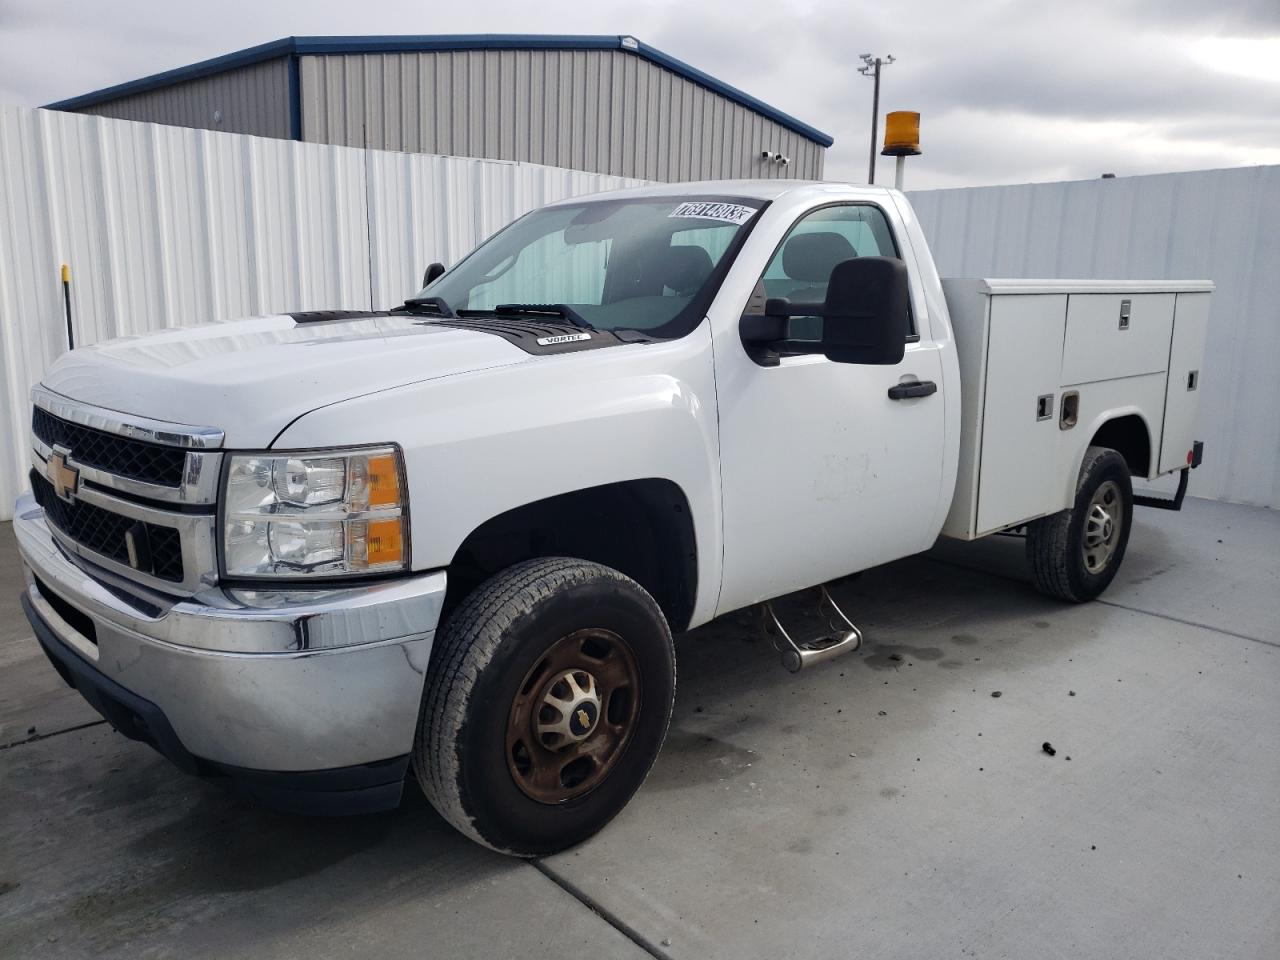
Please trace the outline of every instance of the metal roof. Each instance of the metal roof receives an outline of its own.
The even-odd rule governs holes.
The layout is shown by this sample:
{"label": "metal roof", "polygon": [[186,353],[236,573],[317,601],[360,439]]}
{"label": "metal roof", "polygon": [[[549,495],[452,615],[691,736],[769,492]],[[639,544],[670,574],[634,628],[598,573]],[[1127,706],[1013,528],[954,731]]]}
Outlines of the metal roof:
{"label": "metal roof", "polygon": [[825,148],[835,142],[831,136],[767,104],[762,101],[628,35],[534,35],[474,34],[470,35],[395,36],[289,37],[45,105],[48,110],[76,110],[130,95],[216,74],[231,69],[286,56],[513,49],[524,50],[622,50],[654,63],[766,117]]}

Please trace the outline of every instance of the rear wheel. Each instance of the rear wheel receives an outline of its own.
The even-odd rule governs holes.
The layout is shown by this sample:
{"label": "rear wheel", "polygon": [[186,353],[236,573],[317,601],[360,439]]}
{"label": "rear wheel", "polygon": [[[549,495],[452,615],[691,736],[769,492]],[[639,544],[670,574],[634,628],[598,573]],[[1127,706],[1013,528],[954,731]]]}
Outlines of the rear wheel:
{"label": "rear wheel", "polygon": [[438,634],[426,682],[413,762],[428,800],[460,831],[495,850],[525,856],[548,854],[576,844],[598,831],[622,809],[646,776],[664,739],[674,698],[675,670],[671,633],[659,607],[638,584],[611,568],[574,559],[554,558],[519,563],[482,584],[455,611]]}
{"label": "rear wheel", "polygon": [[1075,500],[1071,509],[1031,522],[1027,528],[1026,550],[1036,587],[1043,593],[1073,602],[1084,602],[1098,597],[1115,577],[1125,552],[1130,532],[1133,509],[1132,487],[1126,462],[1116,450],[1102,447],[1089,447],[1080,471]]}

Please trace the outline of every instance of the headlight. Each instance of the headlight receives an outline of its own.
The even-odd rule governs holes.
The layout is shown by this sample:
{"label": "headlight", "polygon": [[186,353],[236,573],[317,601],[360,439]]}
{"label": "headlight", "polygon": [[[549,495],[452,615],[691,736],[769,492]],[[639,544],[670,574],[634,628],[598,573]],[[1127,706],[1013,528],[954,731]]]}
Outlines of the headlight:
{"label": "headlight", "polygon": [[230,577],[310,577],[381,573],[407,569],[409,560],[401,459],[398,449],[386,446],[344,451],[234,455],[230,457],[223,492],[223,553],[225,573]]}

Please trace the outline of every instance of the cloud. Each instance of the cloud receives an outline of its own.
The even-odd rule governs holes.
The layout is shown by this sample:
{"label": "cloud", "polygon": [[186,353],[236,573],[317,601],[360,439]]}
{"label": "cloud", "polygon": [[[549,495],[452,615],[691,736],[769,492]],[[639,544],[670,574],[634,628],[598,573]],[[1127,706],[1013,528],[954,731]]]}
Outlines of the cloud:
{"label": "cloud", "polygon": [[1229,32],[1257,30],[1274,33],[1280,32],[1280,5],[1273,0],[1233,0],[1223,3],[1207,3],[1202,0],[1139,0],[1131,5],[1135,18],[1198,27],[1206,27]]}
{"label": "cloud", "polygon": [[[357,6],[342,0],[243,0],[175,7],[155,0],[114,0],[110,3],[7,0],[0,10],[0,100],[35,105],[290,35],[395,33],[629,33],[837,137],[825,164],[829,179],[865,179],[872,84],[857,73],[861,52],[893,53],[900,59],[884,71],[882,108],[920,110],[925,155],[909,161],[908,184],[912,187],[1063,179],[1280,161],[1280,78],[1280,3],[1275,0],[1079,0],[1067,4],[1007,0],[804,0],[786,5],[760,0],[695,4],[665,0],[639,5],[608,0],[585,6],[577,0],[491,0],[478,9],[399,0]],[[881,158],[881,178],[891,177],[891,163]]]}
{"label": "cloud", "polygon": [[[1224,150],[1219,142],[1198,138],[1178,127],[1155,126],[1124,120],[1101,121],[1083,125],[1062,118],[988,113],[981,111],[957,110],[939,119],[934,135],[939,144],[931,154],[935,167],[928,177],[915,177],[914,161],[909,161],[908,186],[914,188],[964,186],[979,183],[1011,183],[1096,178],[1107,172],[1119,175],[1204,169],[1240,165],[1241,151]],[[1257,148],[1250,154],[1250,162],[1280,164],[1280,142]],[[989,134],[992,129],[1004,131],[1006,135],[994,141]]]}

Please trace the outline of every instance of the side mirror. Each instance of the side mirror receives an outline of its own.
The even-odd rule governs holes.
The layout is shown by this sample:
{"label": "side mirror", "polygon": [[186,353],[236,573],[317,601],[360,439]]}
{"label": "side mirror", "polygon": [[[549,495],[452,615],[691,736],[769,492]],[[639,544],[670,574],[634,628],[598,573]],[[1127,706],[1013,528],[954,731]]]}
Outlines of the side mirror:
{"label": "side mirror", "polygon": [[424,274],[423,283],[424,288],[428,286],[445,273],[445,268],[443,264],[439,262],[433,262],[427,268]]}
{"label": "side mirror", "polygon": [[833,362],[886,365],[901,363],[905,353],[905,342],[909,332],[909,293],[907,268],[904,262],[896,258],[867,256],[846,260],[837,264],[832,271],[823,308],[823,336],[821,350]]}
{"label": "side mirror", "polygon": [[749,305],[748,311],[740,319],[740,335],[745,344],[769,344],[784,340],[787,336],[790,302],[785,298],[769,298],[763,301],[763,314],[751,310],[752,305],[759,311],[760,304]]}

